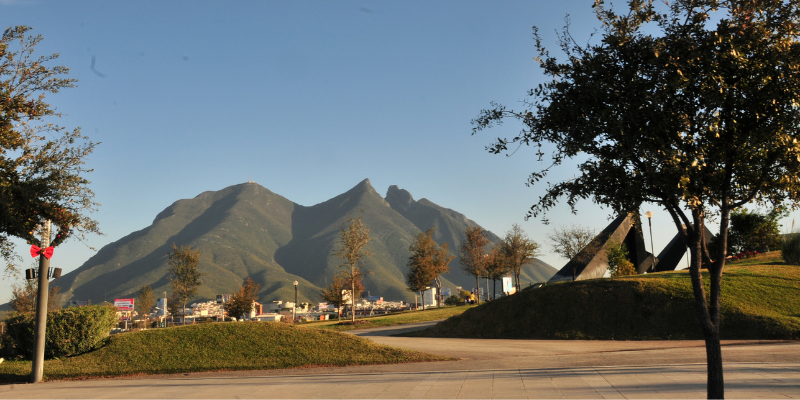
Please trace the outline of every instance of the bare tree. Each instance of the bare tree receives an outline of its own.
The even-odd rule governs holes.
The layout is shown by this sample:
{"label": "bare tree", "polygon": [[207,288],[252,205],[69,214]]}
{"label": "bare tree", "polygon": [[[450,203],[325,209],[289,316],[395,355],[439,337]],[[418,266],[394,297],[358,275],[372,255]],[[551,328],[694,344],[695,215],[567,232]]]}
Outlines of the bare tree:
{"label": "bare tree", "polygon": [[[480,288],[479,278],[485,276],[489,260],[490,255],[486,248],[490,242],[486,235],[486,233],[481,227],[478,226],[469,228],[465,232],[465,240],[459,247],[459,259],[462,265],[463,271],[469,275],[474,276],[476,280],[476,288]],[[478,300],[478,304],[480,304],[480,296],[477,296]]]}
{"label": "bare tree", "polygon": [[513,224],[511,229],[506,234],[500,248],[501,253],[510,270],[514,275],[517,291],[521,290],[520,274],[521,274],[521,267],[533,261],[538,254],[539,244],[528,237],[518,224]]}
{"label": "bare tree", "polygon": [[[26,280],[21,284],[12,284],[12,296],[9,305],[14,312],[21,313],[35,313],[36,298],[38,291],[38,280]],[[59,309],[57,300],[57,296],[60,289],[58,286],[51,286],[48,292],[48,311],[53,311]]]}
{"label": "bare tree", "polygon": [[360,216],[357,219],[349,218],[347,227],[341,227],[340,248],[332,253],[340,258],[345,262],[340,267],[346,279],[351,283],[351,292],[352,321],[355,321],[356,280],[359,280],[362,274],[361,267],[363,263],[363,258],[372,254],[365,247],[370,240],[370,229],[364,225]]}
{"label": "bare tree", "polygon": [[556,227],[548,237],[553,252],[564,257],[573,262],[573,282],[576,278],[577,268],[577,263],[589,260],[581,260],[577,258],[581,251],[591,244],[596,234],[593,230],[587,228],[574,225],[567,227]]}

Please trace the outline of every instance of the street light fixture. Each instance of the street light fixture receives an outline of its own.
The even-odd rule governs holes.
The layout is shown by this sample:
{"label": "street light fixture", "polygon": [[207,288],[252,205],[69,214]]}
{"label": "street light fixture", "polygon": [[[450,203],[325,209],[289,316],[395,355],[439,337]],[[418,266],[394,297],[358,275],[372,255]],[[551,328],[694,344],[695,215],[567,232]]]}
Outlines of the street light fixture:
{"label": "street light fixture", "polygon": [[296,312],[297,304],[298,296],[297,298],[298,281],[294,281],[293,284],[294,284],[295,292],[295,300],[293,308],[293,324],[296,320]]}
{"label": "street light fixture", "polygon": [[653,215],[652,211],[646,211],[645,215],[648,220],[649,230],[650,230],[651,246],[651,267],[650,272],[654,272],[655,268],[654,249],[652,232],[652,228],[651,219]]}

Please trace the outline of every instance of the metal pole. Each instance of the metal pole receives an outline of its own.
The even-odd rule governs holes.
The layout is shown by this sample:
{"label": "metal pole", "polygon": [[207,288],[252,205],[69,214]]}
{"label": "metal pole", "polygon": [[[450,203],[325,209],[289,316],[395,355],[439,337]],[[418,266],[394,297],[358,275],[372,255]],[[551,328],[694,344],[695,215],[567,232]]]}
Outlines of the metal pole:
{"label": "metal pole", "polygon": [[[48,276],[50,260],[45,257],[43,253],[39,255],[38,288],[36,307],[35,334],[34,356],[32,362],[31,383],[37,383],[41,381],[43,377],[43,369],[46,331],[49,284]],[[43,250],[49,246],[50,238],[50,221],[46,220],[41,246]]]}
{"label": "metal pole", "polygon": [[648,218],[648,223],[650,232],[651,242],[651,272],[654,272],[655,265],[655,261],[654,256],[655,258],[654,251],[653,238],[652,233],[652,229],[651,218]]}
{"label": "metal pole", "polygon": [[298,296],[297,295],[297,284],[296,281],[294,286],[295,288],[295,300],[293,310],[293,324],[296,320],[296,313]]}

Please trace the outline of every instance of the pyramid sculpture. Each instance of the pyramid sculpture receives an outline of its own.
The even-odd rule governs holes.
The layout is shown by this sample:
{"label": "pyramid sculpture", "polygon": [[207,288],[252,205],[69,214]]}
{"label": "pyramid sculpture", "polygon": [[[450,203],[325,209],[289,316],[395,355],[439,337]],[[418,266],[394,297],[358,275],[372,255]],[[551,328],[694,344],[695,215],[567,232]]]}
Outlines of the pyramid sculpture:
{"label": "pyramid sculpture", "polygon": [[[678,233],[673,238],[661,252],[658,257],[659,262],[656,264],[655,271],[656,272],[672,271],[676,269],[687,250],[688,242],[687,238]],[[713,235],[705,226],[705,238],[707,244],[713,240]],[[683,225],[684,229],[687,225]]]}
{"label": "pyramid sculpture", "polygon": [[605,251],[610,241],[623,242],[629,251],[629,259],[636,268],[638,274],[642,274],[648,271],[652,271],[658,263],[658,259],[653,258],[651,253],[645,250],[645,245],[639,218],[630,214],[620,216],[613,221],[599,234],[575,257],[571,260],[549,280],[549,282],[566,281],[573,281],[573,270],[577,280],[600,278],[604,276],[608,268]]}

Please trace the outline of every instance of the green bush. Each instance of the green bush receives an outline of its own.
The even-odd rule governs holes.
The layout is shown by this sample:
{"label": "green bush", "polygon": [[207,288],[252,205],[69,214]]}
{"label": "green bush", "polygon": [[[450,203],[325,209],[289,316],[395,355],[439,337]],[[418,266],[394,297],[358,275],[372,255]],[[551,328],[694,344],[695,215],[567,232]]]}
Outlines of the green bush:
{"label": "green bush", "polygon": [[[116,317],[116,308],[108,305],[94,305],[96,306],[76,307],[68,308],[48,313],[48,319],[45,343],[45,358],[53,358],[73,356],[91,351],[103,346],[110,331],[117,322]],[[6,320],[6,334],[2,339],[2,352],[5,357],[31,359],[34,351],[35,316],[31,313],[13,315]]]}
{"label": "green bush", "polygon": [[795,265],[800,265],[800,234],[792,234],[783,238],[781,242],[781,254],[783,259],[786,264]]}
{"label": "green bush", "polygon": [[460,296],[454,295],[450,295],[445,301],[445,305],[454,306],[461,304],[464,302],[461,298]]}

